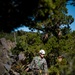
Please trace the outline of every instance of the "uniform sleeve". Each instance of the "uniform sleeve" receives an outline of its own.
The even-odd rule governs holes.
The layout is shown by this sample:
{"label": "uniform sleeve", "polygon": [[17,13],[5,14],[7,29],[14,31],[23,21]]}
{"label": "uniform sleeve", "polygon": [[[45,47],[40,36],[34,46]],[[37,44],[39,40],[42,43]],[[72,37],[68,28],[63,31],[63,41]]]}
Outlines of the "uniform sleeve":
{"label": "uniform sleeve", "polygon": [[30,62],[29,68],[32,69],[34,64],[35,59],[34,57],[31,63]]}
{"label": "uniform sleeve", "polygon": [[44,69],[45,73],[48,73],[48,68],[46,60],[44,60]]}

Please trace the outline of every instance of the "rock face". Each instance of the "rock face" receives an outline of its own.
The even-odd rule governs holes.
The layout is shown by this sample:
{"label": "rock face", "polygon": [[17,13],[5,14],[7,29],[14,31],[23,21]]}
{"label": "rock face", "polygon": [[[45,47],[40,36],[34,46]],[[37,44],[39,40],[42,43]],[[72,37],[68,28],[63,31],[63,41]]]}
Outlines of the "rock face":
{"label": "rock face", "polygon": [[11,40],[6,40],[5,38],[1,38],[0,41],[0,75],[10,75],[9,72],[11,68],[12,63],[16,60],[11,57],[13,56],[10,50],[11,49],[15,47],[17,45],[15,43],[10,41]]}
{"label": "rock face", "polygon": [[6,71],[2,62],[0,60],[0,75],[4,75]]}
{"label": "rock face", "polygon": [[16,46],[15,42],[11,42],[10,40],[6,40],[5,38],[1,38],[0,41],[0,75],[20,75],[20,71],[21,73],[23,69],[24,72],[24,66],[25,58],[26,58],[23,52],[20,52],[19,55],[13,55],[11,51],[11,49],[15,48]]}
{"label": "rock face", "polygon": [[20,52],[18,56],[19,60],[19,61],[24,60],[25,60],[26,57],[25,56],[23,52]]}

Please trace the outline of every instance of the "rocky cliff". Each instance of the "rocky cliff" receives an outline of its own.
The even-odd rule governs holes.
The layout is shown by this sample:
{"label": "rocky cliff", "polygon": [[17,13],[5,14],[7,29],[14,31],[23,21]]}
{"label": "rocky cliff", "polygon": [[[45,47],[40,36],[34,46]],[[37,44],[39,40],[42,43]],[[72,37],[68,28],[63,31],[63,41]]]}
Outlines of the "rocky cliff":
{"label": "rocky cliff", "polygon": [[9,73],[11,69],[13,62],[17,61],[15,60],[15,56],[13,55],[12,54],[11,49],[15,48],[16,46],[15,42],[11,42],[10,40],[6,40],[5,38],[1,38],[0,41],[0,75],[10,75],[10,73]]}

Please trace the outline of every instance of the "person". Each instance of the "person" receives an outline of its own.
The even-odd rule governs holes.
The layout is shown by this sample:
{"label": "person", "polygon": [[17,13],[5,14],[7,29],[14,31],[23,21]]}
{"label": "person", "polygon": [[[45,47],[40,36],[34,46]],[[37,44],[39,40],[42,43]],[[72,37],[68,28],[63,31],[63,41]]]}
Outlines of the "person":
{"label": "person", "polygon": [[48,75],[48,69],[46,59],[44,58],[45,52],[42,48],[39,52],[39,56],[35,56],[30,64],[26,70],[25,69],[26,73],[30,68],[33,72],[33,75],[39,75],[40,72],[42,75]]}

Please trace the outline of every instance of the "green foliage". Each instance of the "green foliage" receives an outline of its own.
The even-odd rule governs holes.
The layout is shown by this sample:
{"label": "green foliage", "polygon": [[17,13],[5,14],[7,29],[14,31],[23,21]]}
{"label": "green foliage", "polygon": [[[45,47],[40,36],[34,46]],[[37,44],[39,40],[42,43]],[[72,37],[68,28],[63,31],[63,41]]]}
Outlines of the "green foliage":
{"label": "green foliage", "polygon": [[56,67],[52,66],[49,68],[49,75],[54,75],[52,74],[56,75],[59,75],[59,71]]}
{"label": "green foliage", "polygon": [[[11,50],[13,54],[14,54],[18,55],[21,51],[24,52],[24,53],[26,57],[26,62],[24,63],[28,64],[30,63],[33,57],[33,56],[38,55],[38,51],[41,49],[44,49],[46,51],[46,55],[45,58],[47,59],[49,71],[50,75],[55,75],[60,73],[64,71],[64,74],[67,75],[73,75],[75,74],[74,69],[75,69],[74,65],[75,59],[75,31],[71,32],[70,30],[70,26],[69,26],[74,20],[74,19],[71,15],[67,15],[68,13],[68,9],[67,11],[66,4],[68,0],[32,0],[26,0],[24,3],[24,0],[18,1],[19,0],[15,0],[9,1],[10,0],[4,1],[1,0],[0,3],[1,7],[0,18],[0,31],[5,31],[0,33],[0,38],[4,37],[5,38],[15,42],[16,43],[16,47],[12,50]],[[44,32],[42,33],[46,33],[50,34],[47,39],[46,43],[43,42],[43,40],[41,40],[41,35],[43,34],[36,32],[38,33],[31,32],[16,31],[15,33],[10,31],[14,31],[14,28],[16,28],[24,25],[28,27],[32,30],[37,29],[38,31],[40,30]],[[64,64],[63,66],[59,64],[56,67],[57,62],[56,60],[59,55],[63,55],[67,62],[67,68]],[[62,32],[61,34],[62,36],[60,37],[59,33],[60,31]],[[7,34],[3,32],[10,32],[12,33]],[[64,28],[60,28],[63,24]],[[25,74],[23,70],[22,75]],[[30,4],[30,8],[29,6]],[[73,3],[74,5],[74,2]],[[73,64],[70,64],[71,63]]]}
{"label": "green foliage", "polygon": [[13,1],[8,0],[6,3],[6,1],[2,1],[2,0],[0,2],[1,8],[0,6],[1,11],[0,16],[1,14],[0,21],[0,31],[9,32],[14,31],[14,29],[17,29],[19,27],[25,26],[29,27],[29,29],[33,30],[35,29],[40,30],[44,32],[49,32],[47,31],[54,33],[58,32],[56,31],[61,27],[59,26],[65,25],[66,25],[66,26],[71,24],[74,20],[72,16],[70,15],[68,15],[68,11],[66,7],[66,2],[67,4],[68,0],[61,0],[63,1],[59,0],[32,0],[34,1],[26,0],[24,3],[24,0],[19,1],[17,0],[18,1],[12,0]]}
{"label": "green foliage", "polygon": [[[55,74],[55,75],[59,73],[62,73],[63,70],[65,74],[68,75],[72,73],[74,74],[74,69],[75,69],[74,65],[75,59],[75,38],[74,40],[75,36],[75,31],[67,33],[68,34],[62,35],[63,36],[59,39],[56,37],[52,35],[49,36],[48,40],[44,45],[41,39],[41,35],[42,35],[41,33],[29,32],[24,32],[18,31],[20,32],[16,32],[15,36],[16,40],[16,47],[12,50],[10,51],[14,52],[12,53],[18,55],[21,51],[24,52],[24,53],[26,57],[25,65],[30,63],[34,56],[37,55],[38,55],[38,51],[41,49],[44,49],[46,52],[45,58],[47,59],[49,71],[50,74]],[[65,64],[61,65],[58,63],[57,64],[57,60],[56,60],[59,55],[62,55],[65,59],[65,61],[61,63],[67,62]],[[13,37],[13,35],[14,33],[9,34],[3,33],[1,35],[0,33],[1,38],[4,37],[8,39],[13,39],[13,41],[15,41]],[[69,64],[72,63],[72,65]],[[22,73],[23,75],[23,72]]]}
{"label": "green foliage", "polygon": [[14,33],[8,33],[0,32],[0,38],[6,38],[8,40],[14,41]]}

